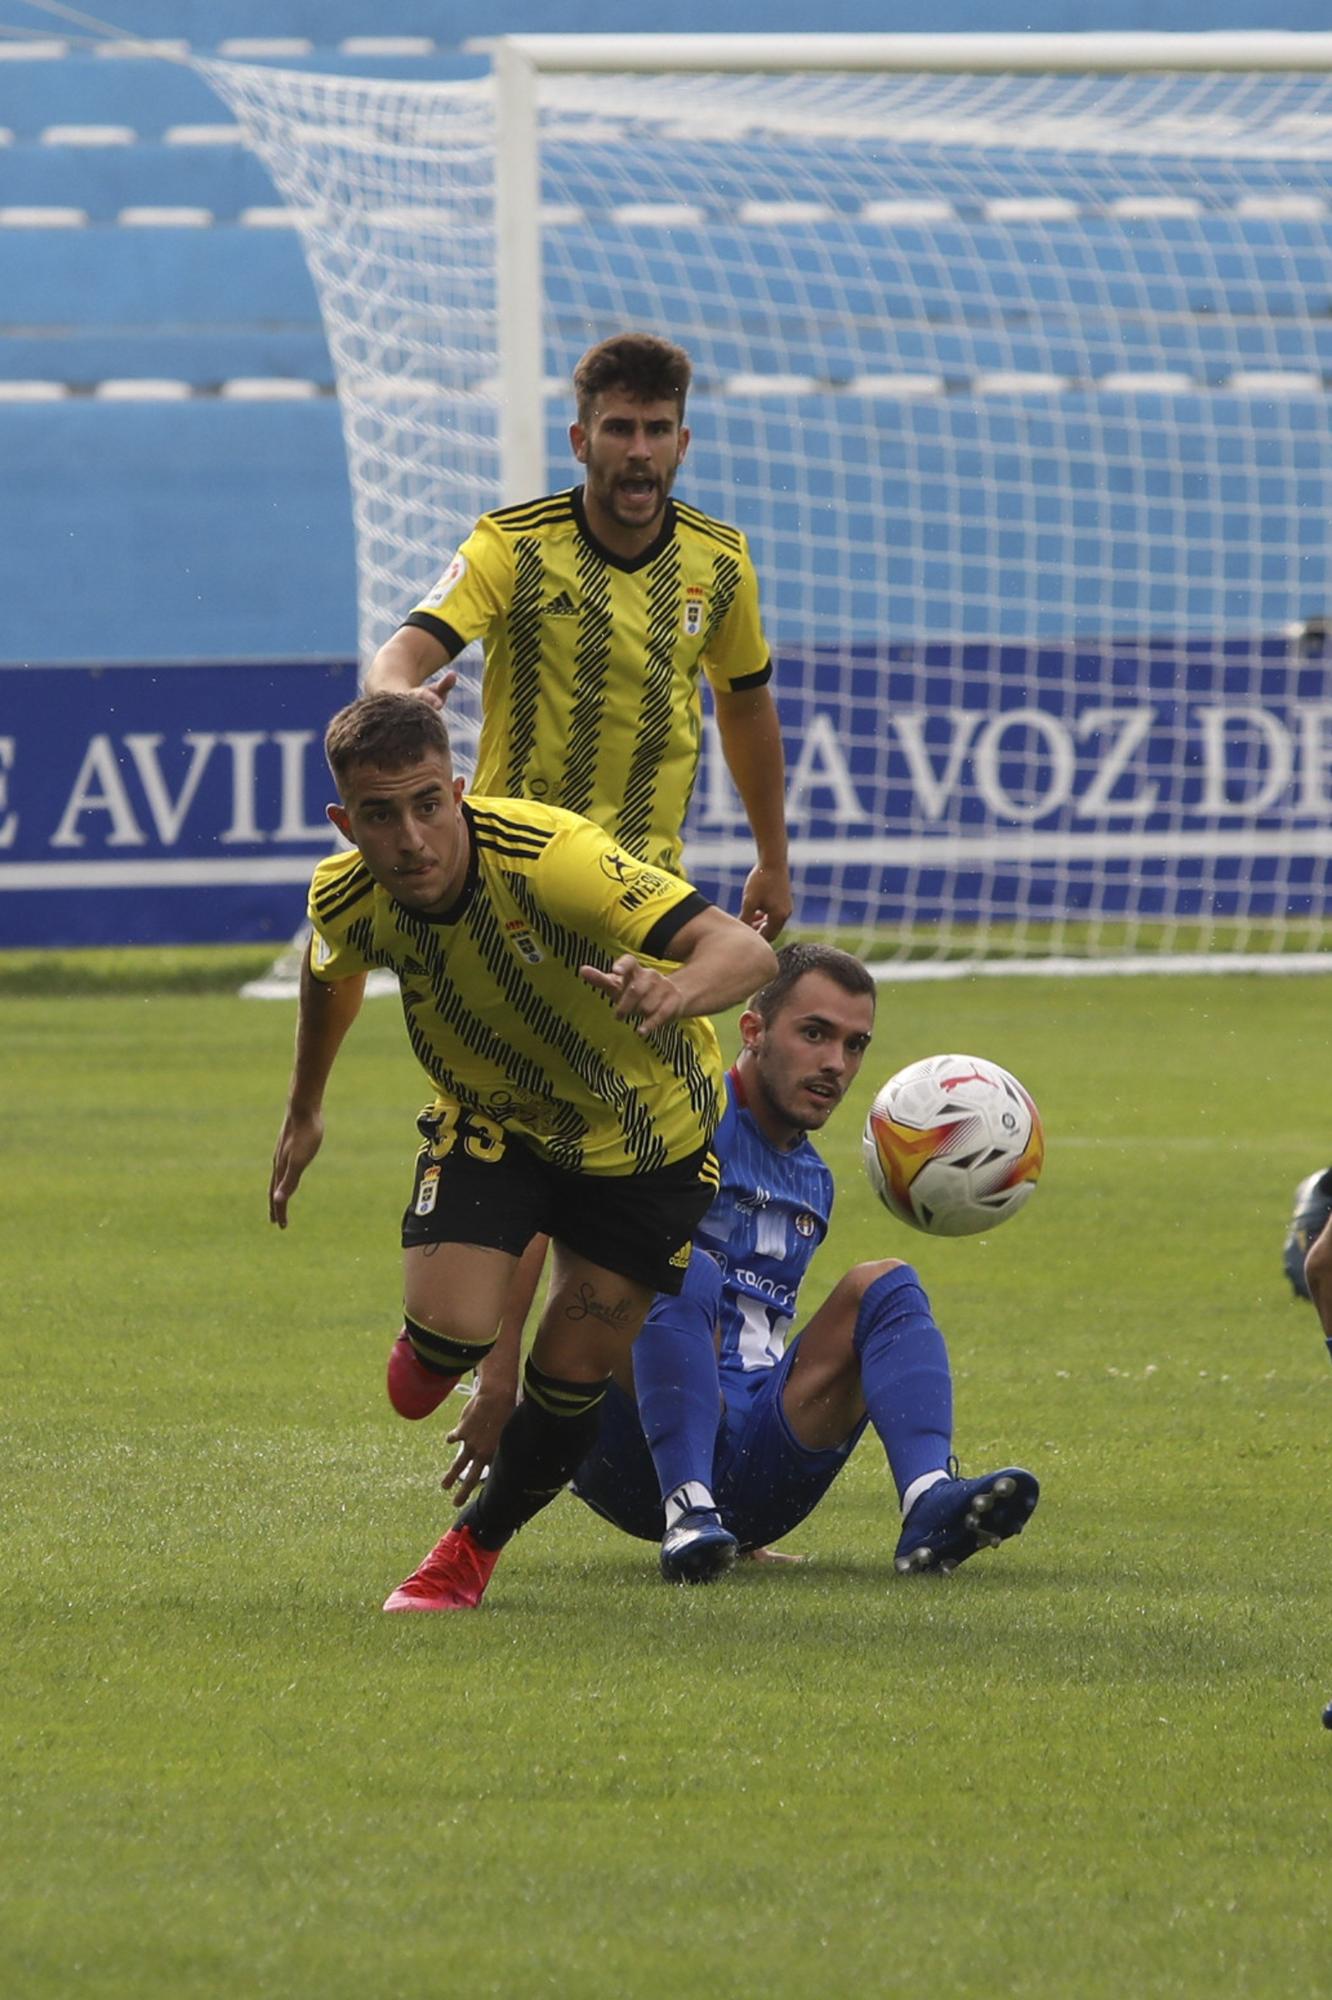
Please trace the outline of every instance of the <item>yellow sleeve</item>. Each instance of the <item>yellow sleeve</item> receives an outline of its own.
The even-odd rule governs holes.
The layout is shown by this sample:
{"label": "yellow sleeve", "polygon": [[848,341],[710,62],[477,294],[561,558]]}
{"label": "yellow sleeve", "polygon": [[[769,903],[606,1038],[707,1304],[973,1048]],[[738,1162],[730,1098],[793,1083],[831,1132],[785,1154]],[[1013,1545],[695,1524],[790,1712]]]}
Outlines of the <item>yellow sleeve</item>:
{"label": "yellow sleeve", "polygon": [[328,856],[316,866],[311,884],[307,912],[312,929],[309,953],[310,971],[322,982],[333,983],[371,969],[370,962],[350,941],[349,924],[373,910],[373,884],[358,851]]}
{"label": "yellow sleeve", "polygon": [[679,962],[670,951],[670,939],[694,915],[709,906],[708,901],[685,879],[632,858],[601,828],[574,815],[560,815],[569,822],[543,852],[539,892],[548,911],[559,920],[596,938],[615,957],[626,951],[672,964]]}
{"label": "yellow sleeve", "polygon": [[444,624],[464,643],[486,636],[507,611],[512,593],[514,570],[512,545],[489,516],[483,516],[461,545],[434,587],[408,615]]}
{"label": "yellow sleeve", "polygon": [[748,685],[759,685],[769,677],[770,656],[761,621],[758,580],[747,544],[741,536],[740,577],[731,602],[709,638],[701,662],[712,686],[725,692]]}

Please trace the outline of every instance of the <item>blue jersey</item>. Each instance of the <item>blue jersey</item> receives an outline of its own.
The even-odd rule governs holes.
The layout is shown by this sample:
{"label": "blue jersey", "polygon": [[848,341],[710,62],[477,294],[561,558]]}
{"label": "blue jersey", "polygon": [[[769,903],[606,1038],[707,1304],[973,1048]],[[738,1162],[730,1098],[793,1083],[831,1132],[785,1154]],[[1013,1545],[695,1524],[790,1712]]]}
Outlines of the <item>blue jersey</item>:
{"label": "blue jersey", "polygon": [[726,1076],[726,1109],[711,1142],[722,1172],[718,1193],[695,1233],[696,1244],[714,1257],[723,1274],[720,1320],[720,1365],[724,1390],[748,1393],[782,1357],[796,1310],[797,1294],[815,1250],[826,1235],[835,1190],[831,1173],[807,1137],[789,1151],[778,1150],[765,1136],[748,1109],[735,1070]]}

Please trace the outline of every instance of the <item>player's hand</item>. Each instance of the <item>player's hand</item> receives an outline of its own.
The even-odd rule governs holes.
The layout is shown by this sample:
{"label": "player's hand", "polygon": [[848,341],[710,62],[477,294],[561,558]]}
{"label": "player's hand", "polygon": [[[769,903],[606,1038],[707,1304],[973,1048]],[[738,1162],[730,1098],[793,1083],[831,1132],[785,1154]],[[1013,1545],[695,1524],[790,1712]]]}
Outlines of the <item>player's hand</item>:
{"label": "player's hand", "polygon": [[447,1441],[459,1445],[458,1453],[441,1480],[441,1488],[451,1493],[455,1507],[461,1507],[489,1472],[501,1433],[515,1407],[514,1396],[508,1392],[489,1391],[479,1382],[471,1394],[455,1427],[447,1435]]}
{"label": "player's hand", "polygon": [[682,1015],[684,1002],[680,989],[667,975],[638,961],[632,954],[625,954],[615,961],[609,972],[586,964],[579,969],[586,983],[615,998],[615,1016],[623,1021],[638,1016],[638,1032],[643,1038]]}
{"label": "player's hand", "polygon": [[454,671],[447,671],[433,681],[410,690],[414,694],[439,711],[443,709],[448,695],[456,685],[458,677]]}
{"label": "player's hand", "polygon": [[793,903],[789,874],[786,868],[756,864],[747,877],[740,912],[740,920],[755,930],[770,943],[774,942],[790,919]]}
{"label": "player's hand", "polygon": [[275,1151],[269,1186],[269,1219],[282,1230],[288,1225],[288,1205],[298,1186],[305,1171],[319,1150],[324,1136],[324,1121],[321,1113],[297,1113],[289,1108],[284,1119]]}
{"label": "player's hand", "polygon": [[788,1566],[802,1563],[807,1559],[803,1554],[777,1550],[764,1546],[742,1551],[742,1559],[769,1566]]}

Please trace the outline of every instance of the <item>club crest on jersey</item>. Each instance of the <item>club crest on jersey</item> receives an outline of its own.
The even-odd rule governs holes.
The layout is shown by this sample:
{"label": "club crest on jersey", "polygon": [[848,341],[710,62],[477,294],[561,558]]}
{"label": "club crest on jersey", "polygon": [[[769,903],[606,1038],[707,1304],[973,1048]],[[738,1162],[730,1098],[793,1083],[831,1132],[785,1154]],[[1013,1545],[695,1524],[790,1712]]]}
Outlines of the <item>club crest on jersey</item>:
{"label": "club crest on jersey", "polygon": [[809,1237],[815,1235],[818,1225],[815,1217],[810,1211],[801,1211],[794,1217],[794,1226],[797,1232],[803,1237]]}
{"label": "club crest on jersey", "polygon": [[466,559],[459,551],[454,557],[433,589],[422,602],[424,607],[437,607],[443,603],[466,573],[467,567]]}
{"label": "club crest on jersey", "polygon": [[694,585],[687,588],[685,594],[683,621],[685,633],[691,637],[699,636],[704,628],[706,609],[706,592],[702,586]]}
{"label": "club crest on jersey", "polygon": [[434,1213],[438,1195],[438,1186],[441,1168],[437,1165],[430,1165],[423,1172],[413,1212],[420,1218]]}
{"label": "club crest on jersey", "polygon": [[521,957],[530,965],[537,965],[544,962],[544,954],[536,938],[523,920],[519,918],[508,921],[505,926],[506,935]]}

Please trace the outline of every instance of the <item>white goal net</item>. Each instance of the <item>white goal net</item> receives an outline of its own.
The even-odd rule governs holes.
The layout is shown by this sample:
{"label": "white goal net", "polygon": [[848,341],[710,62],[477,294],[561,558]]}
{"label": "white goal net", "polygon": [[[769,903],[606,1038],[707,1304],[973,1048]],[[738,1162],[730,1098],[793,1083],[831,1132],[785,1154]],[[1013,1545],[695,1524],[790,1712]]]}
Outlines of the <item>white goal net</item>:
{"label": "white goal net", "polygon": [[[1168,74],[529,72],[535,124],[514,140],[491,82],[452,86],[351,81],[219,63],[204,65],[296,211],[337,369],[356,513],[363,657],[395,627],[485,508],[571,484],[569,374],[580,352],[616,329],[647,328],[682,342],[696,365],[681,496],[747,530],[759,571],[787,751],[798,934],[831,936],[879,958],[933,960],[1264,953],[1305,964],[1332,943],[1332,685],[1323,640],[1332,576],[1332,85],[1324,73]],[[751,857],[743,815],[710,744],[688,828],[687,870],[731,909]],[[477,700],[476,666],[450,705],[464,763]]]}

